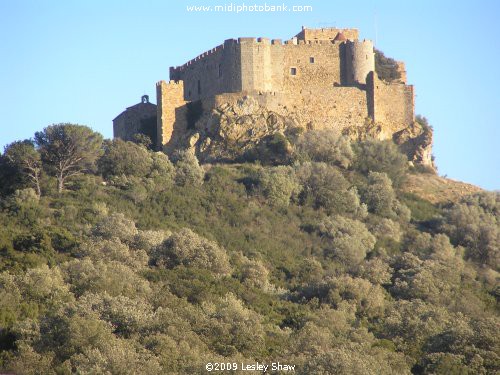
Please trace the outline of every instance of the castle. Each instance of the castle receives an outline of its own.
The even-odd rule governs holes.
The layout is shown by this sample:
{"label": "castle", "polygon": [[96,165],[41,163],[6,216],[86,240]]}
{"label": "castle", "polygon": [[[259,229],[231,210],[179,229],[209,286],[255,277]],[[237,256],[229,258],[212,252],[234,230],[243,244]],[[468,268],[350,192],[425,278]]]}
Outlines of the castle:
{"label": "castle", "polygon": [[[157,106],[156,129],[152,131],[156,149],[168,151],[184,147],[197,147],[195,143],[206,142],[208,135],[192,138],[192,134],[208,132],[204,124],[197,123],[207,114],[223,106],[235,106],[243,100],[250,98],[258,105],[275,114],[294,118],[305,129],[329,129],[340,133],[359,134],[365,132],[368,123],[377,128],[375,136],[381,139],[402,138],[401,144],[422,134],[415,130],[413,85],[406,85],[406,74],[403,62],[397,62],[398,80],[387,81],[379,79],[375,70],[375,54],[373,44],[370,40],[359,40],[358,30],[330,28],[310,29],[304,27],[297,35],[283,43],[280,39],[253,38],[228,39],[222,44],[200,55],[181,66],[170,68],[170,82],[161,81],[156,84]],[[139,113],[127,117],[126,111],[114,120],[114,136],[129,139],[139,126],[129,119],[127,124],[124,118],[140,118]],[[418,162],[430,162],[430,149],[427,145],[417,156],[408,155]],[[151,107],[144,107],[144,111],[151,113]]]}

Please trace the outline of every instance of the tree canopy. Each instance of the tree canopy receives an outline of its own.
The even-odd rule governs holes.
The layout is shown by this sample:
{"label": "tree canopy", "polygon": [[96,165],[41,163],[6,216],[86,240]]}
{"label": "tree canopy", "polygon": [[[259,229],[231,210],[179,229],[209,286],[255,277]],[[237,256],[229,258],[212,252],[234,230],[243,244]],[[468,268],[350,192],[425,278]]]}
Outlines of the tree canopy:
{"label": "tree canopy", "polygon": [[92,171],[96,161],[101,151],[101,146],[103,138],[100,134],[93,131],[87,126],[64,123],[62,124],[57,124],[46,127],[43,131],[35,133],[35,141],[41,154],[42,159],[46,165],[49,172],[53,174],[57,177],[59,193],[64,190],[67,179],[81,174],[86,171]]}

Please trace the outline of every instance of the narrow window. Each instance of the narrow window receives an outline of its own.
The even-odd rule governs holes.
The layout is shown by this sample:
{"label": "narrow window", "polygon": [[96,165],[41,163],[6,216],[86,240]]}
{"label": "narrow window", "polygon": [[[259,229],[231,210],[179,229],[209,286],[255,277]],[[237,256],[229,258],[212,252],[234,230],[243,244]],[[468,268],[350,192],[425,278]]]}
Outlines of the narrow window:
{"label": "narrow window", "polygon": [[294,67],[293,66],[290,70],[290,74],[294,76],[297,74],[297,69]]}
{"label": "narrow window", "polygon": [[199,79],[197,82],[198,95],[202,94],[201,93],[201,83]]}
{"label": "narrow window", "polygon": [[314,57],[310,57],[309,61],[310,61],[311,64],[315,63],[315,58]]}
{"label": "narrow window", "polygon": [[218,69],[218,73],[219,77],[222,77],[222,64],[219,64]]}
{"label": "narrow window", "polygon": [[188,93],[188,97],[191,97],[191,90],[189,90]]}

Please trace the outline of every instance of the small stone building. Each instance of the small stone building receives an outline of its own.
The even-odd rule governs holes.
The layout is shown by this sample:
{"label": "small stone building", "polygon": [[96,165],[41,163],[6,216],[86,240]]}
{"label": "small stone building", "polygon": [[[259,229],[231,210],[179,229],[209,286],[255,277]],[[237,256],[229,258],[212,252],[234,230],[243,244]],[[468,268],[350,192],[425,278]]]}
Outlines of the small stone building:
{"label": "small stone building", "polygon": [[153,145],[157,144],[157,106],[154,104],[149,102],[149,95],[142,95],[140,103],[127,108],[113,120],[113,134],[114,138],[119,138],[126,141],[132,141],[135,134],[143,134],[147,136],[151,139]]}

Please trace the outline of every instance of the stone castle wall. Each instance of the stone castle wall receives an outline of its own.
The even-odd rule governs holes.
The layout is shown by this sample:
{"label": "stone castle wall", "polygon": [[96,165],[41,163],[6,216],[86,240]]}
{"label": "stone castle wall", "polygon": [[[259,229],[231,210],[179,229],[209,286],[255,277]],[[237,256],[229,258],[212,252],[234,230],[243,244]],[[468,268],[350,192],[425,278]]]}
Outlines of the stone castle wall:
{"label": "stone castle wall", "polygon": [[357,29],[347,29],[331,28],[309,29],[303,27],[301,31],[295,37],[299,40],[305,40],[303,41],[312,40],[310,41],[319,40],[332,40],[340,33],[344,35],[348,39],[357,40],[359,36],[359,33]]}
{"label": "stone castle wall", "polygon": [[128,108],[113,120],[113,135],[115,138],[119,138],[126,141],[131,141],[136,133],[146,133],[150,134],[154,132],[154,129],[149,129],[150,125],[154,127],[154,120],[157,114],[157,109],[156,105],[149,103],[140,103]]}
{"label": "stone castle wall", "polygon": [[371,73],[368,80],[368,91],[373,99],[370,110],[372,118],[376,122],[383,123],[387,138],[393,135],[392,134],[405,128],[414,121],[414,89],[412,85],[407,85],[398,82],[392,83],[388,83],[381,80],[375,74]]}
{"label": "stone castle wall", "polygon": [[360,84],[366,84],[367,74],[374,70],[375,62],[375,56],[372,42],[367,40],[362,41],[347,41],[345,44],[345,56],[346,62],[345,66],[346,70],[346,83],[351,85]]}
{"label": "stone castle wall", "polygon": [[[162,145],[175,144],[189,131],[186,117],[189,113],[188,103],[199,103],[205,113],[225,103],[234,103],[246,96],[251,96],[261,105],[279,114],[295,116],[309,128],[341,130],[347,127],[362,126],[367,118],[384,125],[383,137],[388,137],[410,125],[414,120],[414,107],[413,86],[405,86],[404,64],[399,64],[399,70],[404,74],[400,82],[389,83],[379,80],[374,72],[374,56],[372,41],[358,41],[358,31],[354,29],[329,29],[304,29],[293,39],[284,43],[279,40],[270,40],[266,38],[243,38],[226,40],[223,44],[197,57],[182,66],[170,69],[171,83],[160,82],[157,86],[158,104],[158,129]],[[333,41],[340,31],[347,40]]]}
{"label": "stone castle wall", "polygon": [[[283,44],[280,40],[270,40],[266,38],[239,38],[238,40],[230,39],[223,44],[195,58],[182,66],[170,69],[170,80],[184,81],[184,100],[193,101],[224,93],[239,92],[286,92],[291,95],[299,95],[301,90],[313,87],[325,89],[335,86],[365,84],[367,74],[374,69],[374,59],[373,46],[370,41],[356,41],[338,42],[330,40],[300,40],[296,43],[289,41]],[[357,30],[351,34],[357,37]]]}
{"label": "stone castle wall", "polygon": [[265,92],[296,92],[308,87],[326,88],[341,84],[341,72],[345,63],[341,59],[341,49],[342,43],[322,40],[310,41],[300,41],[296,44],[289,42],[282,44],[281,40],[270,40],[266,38],[240,38],[236,40],[230,39],[223,44],[195,58],[182,66],[170,69],[170,80],[184,81],[184,100],[193,101],[224,93],[248,91]]}
{"label": "stone castle wall", "polygon": [[320,89],[328,89],[334,86],[341,84],[341,70],[340,43],[306,43],[301,41],[297,45],[290,43],[283,45],[283,64],[279,65],[283,68],[283,81],[279,90],[292,94],[300,94],[300,91],[313,87]]}
{"label": "stone castle wall", "polygon": [[187,131],[186,120],[186,106],[187,102],[184,99],[184,86],[182,81],[177,82],[173,81],[167,82],[161,81],[156,84],[157,104],[157,141],[156,148],[160,150],[169,143],[171,139],[176,137],[176,133],[180,134]]}
{"label": "stone castle wall", "polygon": [[238,92],[242,90],[241,81],[241,52],[240,45],[237,40],[225,40],[225,43],[214,48],[196,57],[180,67],[170,68],[170,79],[176,81],[184,81],[184,89],[183,94],[186,101],[193,101],[219,94],[227,92]]}

